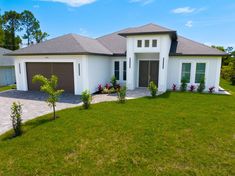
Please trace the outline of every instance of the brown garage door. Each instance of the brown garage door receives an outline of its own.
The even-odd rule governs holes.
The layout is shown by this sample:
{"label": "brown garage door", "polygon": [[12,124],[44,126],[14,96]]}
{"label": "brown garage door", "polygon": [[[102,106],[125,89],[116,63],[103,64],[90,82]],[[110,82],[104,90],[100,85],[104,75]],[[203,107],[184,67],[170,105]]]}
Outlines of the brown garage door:
{"label": "brown garage door", "polygon": [[27,71],[28,90],[39,90],[40,84],[38,83],[32,83],[32,79],[34,75],[39,74],[43,75],[48,78],[53,74],[57,76],[59,79],[58,89],[64,89],[66,93],[67,92],[74,93],[74,78],[73,67],[73,63],[26,63]]}

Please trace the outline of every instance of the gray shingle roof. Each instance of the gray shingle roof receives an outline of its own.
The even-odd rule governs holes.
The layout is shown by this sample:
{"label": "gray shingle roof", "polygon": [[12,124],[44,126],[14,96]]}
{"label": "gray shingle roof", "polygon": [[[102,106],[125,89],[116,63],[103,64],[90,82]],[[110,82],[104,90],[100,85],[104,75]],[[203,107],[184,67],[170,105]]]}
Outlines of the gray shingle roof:
{"label": "gray shingle roof", "polygon": [[223,56],[228,54],[219,50],[205,45],[191,40],[183,37],[182,36],[178,36],[177,42],[176,40],[172,41],[171,49],[170,51],[170,55],[175,56],[183,55],[192,56],[196,55],[198,56],[202,55],[200,56]]}
{"label": "gray shingle roof", "polygon": [[120,31],[110,34],[97,38],[97,40],[107,48],[113,53],[116,55],[125,55],[126,53],[126,38],[122,36],[119,35],[120,32],[125,31],[123,30],[121,31]]}
{"label": "gray shingle roof", "polygon": [[68,34],[47,41],[24,48],[9,53],[9,55],[30,55],[59,54],[88,54],[107,55],[112,55],[113,53],[111,52],[99,42],[97,40],[90,38],[74,34]]}
{"label": "gray shingle roof", "polygon": [[144,34],[148,34],[165,33],[175,33],[176,31],[170,29],[154,24],[151,23],[143,26],[130,28],[129,28],[125,30],[121,31],[123,32],[118,33],[123,36],[133,35]]}
{"label": "gray shingle roof", "polygon": [[169,33],[172,38],[172,42],[171,49],[169,55],[183,55],[188,56],[192,55],[199,56],[223,56],[227,54],[218,50],[199,43],[185,38],[180,36],[179,35],[177,39],[176,31],[169,29],[153,24],[149,24],[139,27],[129,28],[116,32],[94,39],[74,34],[69,34],[49,40],[44,42],[14,51],[6,55],[42,55],[71,54],[84,54],[107,55],[126,55],[126,40],[125,36],[130,35],[160,33]]}
{"label": "gray shingle roof", "polygon": [[4,48],[1,48],[0,46],[0,55],[3,55],[8,53],[12,51]]}

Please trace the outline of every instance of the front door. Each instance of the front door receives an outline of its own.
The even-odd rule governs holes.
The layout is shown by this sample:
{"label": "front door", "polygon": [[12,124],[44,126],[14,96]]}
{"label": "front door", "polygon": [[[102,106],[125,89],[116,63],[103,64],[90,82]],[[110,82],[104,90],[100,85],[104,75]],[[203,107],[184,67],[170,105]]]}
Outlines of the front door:
{"label": "front door", "polygon": [[152,80],[157,86],[158,84],[159,67],[159,61],[152,61],[148,60],[150,61],[140,61],[139,64],[139,87],[147,87]]}

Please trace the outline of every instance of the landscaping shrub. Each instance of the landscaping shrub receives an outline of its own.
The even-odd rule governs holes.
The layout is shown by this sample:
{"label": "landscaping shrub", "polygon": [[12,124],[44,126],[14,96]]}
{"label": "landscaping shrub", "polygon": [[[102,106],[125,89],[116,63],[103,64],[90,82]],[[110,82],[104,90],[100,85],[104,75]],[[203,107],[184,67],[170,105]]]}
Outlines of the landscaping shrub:
{"label": "landscaping shrub", "polygon": [[177,85],[175,84],[173,84],[172,89],[174,91],[178,90],[177,89]]}
{"label": "landscaping shrub", "polygon": [[22,117],[21,119],[22,113],[22,105],[19,103],[13,102],[12,106],[11,107],[11,119],[14,132],[14,137],[18,136],[22,134],[22,128],[21,130],[22,122]]}
{"label": "landscaping shrub", "polygon": [[101,84],[99,84],[98,87],[98,91],[100,94],[103,90],[103,88]]}
{"label": "landscaping shrub", "polygon": [[126,100],[126,95],[127,87],[126,86],[122,86],[120,89],[119,88],[117,93],[118,95],[118,100],[120,103],[124,103]]}
{"label": "landscaping shrub", "polygon": [[109,90],[111,88],[110,84],[107,83],[105,86],[105,88]]}
{"label": "landscaping shrub", "polygon": [[222,66],[221,73],[221,77],[229,81],[230,81],[233,75],[234,71],[234,65],[231,61],[231,63],[228,63],[230,64],[226,66]]}
{"label": "landscaping shrub", "polygon": [[186,91],[187,89],[187,81],[184,77],[181,81],[180,91],[181,90],[182,91]]}
{"label": "landscaping shrub", "polygon": [[234,84],[235,86],[235,75],[233,75],[230,80],[233,86]]}
{"label": "landscaping shrub", "polygon": [[156,84],[152,81],[151,81],[148,87],[148,89],[150,92],[152,97],[155,97],[158,89],[157,88]]}
{"label": "landscaping shrub", "polygon": [[197,89],[198,92],[201,93],[205,90],[205,82],[204,78],[202,79],[201,79],[200,83]]}
{"label": "landscaping shrub", "polygon": [[38,82],[40,82],[41,83],[40,90],[48,94],[48,97],[46,101],[48,103],[49,107],[52,107],[53,109],[53,117],[54,121],[56,119],[56,115],[55,111],[56,103],[59,99],[60,95],[65,91],[63,90],[57,90],[58,82],[58,77],[54,75],[52,75],[50,79],[48,79],[42,75],[35,75],[32,80],[33,83]]}
{"label": "landscaping shrub", "polygon": [[115,88],[117,84],[117,80],[115,76],[112,76],[110,83],[111,83],[114,88]]}
{"label": "landscaping shrub", "polygon": [[215,88],[214,86],[209,88],[209,93],[213,93]]}
{"label": "landscaping shrub", "polygon": [[90,106],[92,99],[92,97],[89,91],[87,90],[86,90],[82,92],[82,96],[81,97],[83,104],[84,109],[88,109]]}
{"label": "landscaping shrub", "polygon": [[196,86],[195,85],[191,85],[190,87],[190,91],[193,92],[196,88]]}

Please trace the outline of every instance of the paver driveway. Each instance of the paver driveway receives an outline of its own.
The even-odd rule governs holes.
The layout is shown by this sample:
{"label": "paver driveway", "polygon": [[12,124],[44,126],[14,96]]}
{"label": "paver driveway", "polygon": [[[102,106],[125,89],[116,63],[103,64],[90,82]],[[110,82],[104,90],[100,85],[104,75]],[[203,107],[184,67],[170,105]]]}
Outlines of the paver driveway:
{"label": "paver driveway", "polygon": [[[13,102],[19,102],[24,105],[23,106],[23,118],[22,116],[23,121],[26,121],[34,118],[51,112],[52,110],[51,109],[45,102],[46,95],[44,93],[31,91],[26,92],[22,91],[10,90],[11,91],[1,92],[0,95],[0,134],[1,134],[7,131],[11,128],[10,112],[10,108]],[[76,106],[81,102],[80,100],[80,96],[76,96],[71,94],[63,94],[61,98],[59,103],[57,103],[57,105],[56,109],[58,110]]]}

